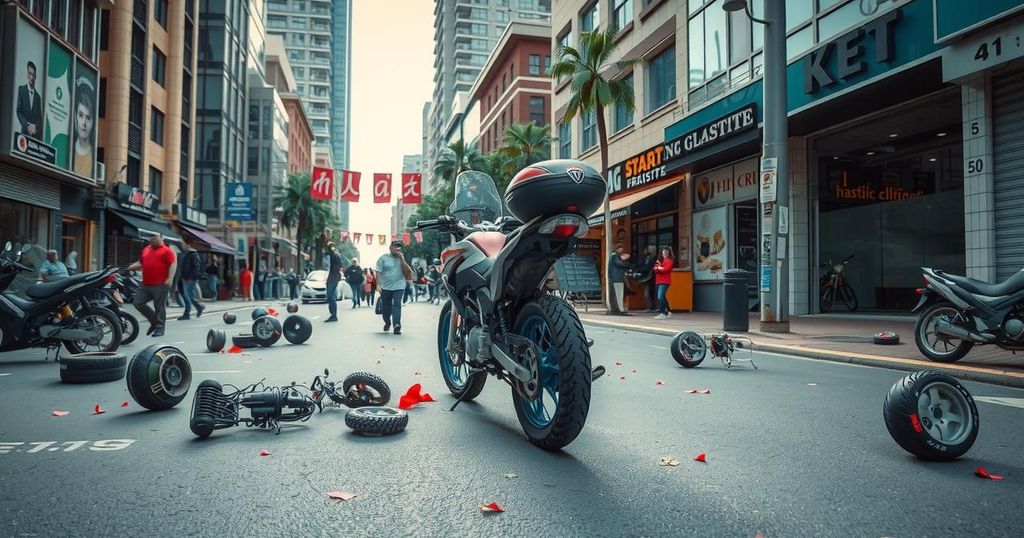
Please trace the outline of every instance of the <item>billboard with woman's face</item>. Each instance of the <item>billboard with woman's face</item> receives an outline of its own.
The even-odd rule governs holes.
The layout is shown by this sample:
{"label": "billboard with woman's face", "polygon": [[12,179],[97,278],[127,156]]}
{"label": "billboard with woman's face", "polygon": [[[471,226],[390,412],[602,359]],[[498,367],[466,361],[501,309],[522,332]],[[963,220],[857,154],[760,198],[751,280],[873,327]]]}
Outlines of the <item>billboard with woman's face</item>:
{"label": "billboard with woman's face", "polygon": [[96,136],[98,93],[96,73],[83,60],[77,60],[76,67],[74,100],[71,113],[72,123],[71,171],[83,177],[93,178],[95,167]]}

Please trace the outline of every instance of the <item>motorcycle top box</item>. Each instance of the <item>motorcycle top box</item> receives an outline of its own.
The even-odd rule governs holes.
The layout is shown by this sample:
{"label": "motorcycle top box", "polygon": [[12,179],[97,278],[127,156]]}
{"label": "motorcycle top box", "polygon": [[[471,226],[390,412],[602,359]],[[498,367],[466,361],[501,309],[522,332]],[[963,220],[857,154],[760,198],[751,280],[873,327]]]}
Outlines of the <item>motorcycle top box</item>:
{"label": "motorcycle top box", "polygon": [[512,215],[522,222],[528,222],[539,217],[550,217],[566,213],[575,213],[587,217],[593,214],[602,204],[606,195],[607,185],[606,180],[593,168],[579,160],[547,160],[530,166],[518,173],[511,181],[505,193],[505,203]]}

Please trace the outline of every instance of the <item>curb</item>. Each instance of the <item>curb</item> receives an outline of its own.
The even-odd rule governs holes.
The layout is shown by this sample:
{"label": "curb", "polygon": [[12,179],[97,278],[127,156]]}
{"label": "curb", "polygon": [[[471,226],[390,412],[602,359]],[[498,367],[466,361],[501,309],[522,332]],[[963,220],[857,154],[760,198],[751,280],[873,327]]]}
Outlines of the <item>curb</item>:
{"label": "curb", "polygon": [[[1024,373],[1011,372],[975,366],[964,366],[926,361],[865,354],[838,352],[814,348],[776,344],[766,344],[754,342],[754,350],[804,358],[877,367],[910,372],[928,369],[935,369],[964,380],[979,382],[1024,389]],[[622,330],[667,336],[675,336],[679,331],[639,325],[626,324],[586,318],[580,320],[585,324],[614,328]]]}

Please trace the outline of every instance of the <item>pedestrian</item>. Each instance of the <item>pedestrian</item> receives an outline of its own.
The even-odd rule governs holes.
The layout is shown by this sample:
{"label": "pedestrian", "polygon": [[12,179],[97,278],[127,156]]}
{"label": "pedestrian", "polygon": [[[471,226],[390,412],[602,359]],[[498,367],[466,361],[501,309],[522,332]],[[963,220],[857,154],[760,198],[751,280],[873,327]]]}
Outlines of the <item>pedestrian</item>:
{"label": "pedestrian", "polygon": [[327,243],[328,253],[327,257],[328,265],[328,276],[326,282],[326,298],[328,305],[330,315],[324,322],[337,322],[337,291],[342,275],[342,258],[336,247],[334,242]]}
{"label": "pedestrian", "polygon": [[177,319],[181,321],[190,319],[191,308],[194,306],[196,310],[196,318],[200,317],[205,309],[205,307],[200,299],[200,294],[198,283],[203,273],[203,268],[200,254],[189,244],[185,242],[181,259],[178,264],[180,268],[180,284],[185,312]]}
{"label": "pedestrian", "polygon": [[639,282],[644,283],[645,312],[648,313],[654,312],[658,306],[656,285],[654,279],[654,267],[657,260],[657,247],[654,245],[648,245],[645,250],[646,254],[641,266],[639,268]]}
{"label": "pedestrian", "polygon": [[294,270],[290,270],[286,278],[289,288],[289,299],[294,300],[298,298],[298,288],[300,279]]}
{"label": "pedestrian", "polygon": [[363,293],[363,287],[364,277],[363,270],[359,265],[357,259],[352,259],[348,268],[345,269],[344,276],[352,291],[352,308],[355,309],[361,306],[361,300]]}
{"label": "pedestrian", "polygon": [[429,269],[427,274],[430,296],[430,303],[439,303],[440,301],[439,297],[440,273],[438,268],[440,264],[440,260],[435,259]]}
{"label": "pedestrian", "polygon": [[[148,246],[143,249],[138,260],[129,266],[129,270],[142,270],[142,284],[135,294],[133,305],[151,324],[146,334],[156,337],[164,336],[166,317],[166,303],[178,264],[176,254],[164,242],[161,234],[157,233],[150,237]],[[153,301],[153,308],[148,305],[149,301]]]}
{"label": "pedestrian", "polygon": [[254,301],[253,293],[254,275],[246,262],[243,262],[239,277],[241,298],[245,301]]}
{"label": "pedestrian", "polygon": [[172,285],[170,291],[170,295],[171,297],[179,308],[184,308],[184,296],[185,296],[181,274],[182,268],[181,264],[176,264],[176,270],[173,276]]}
{"label": "pedestrian", "polygon": [[77,251],[73,250],[67,255],[65,262],[65,266],[68,272],[69,276],[73,275],[78,273],[78,255]]}
{"label": "pedestrian", "polygon": [[220,269],[213,255],[208,255],[208,261],[204,269],[204,272],[207,276],[208,286],[211,291],[213,297],[212,300],[214,301],[218,300],[219,290],[219,283]]}
{"label": "pedestrian", "polygon": [[399,241],[392,241],[389,248],[389,252],[380,257],[376,263],[377,287],[380,291],[382,304],[382,315],[384,323],[383,331],[388,332],[394,325],[394,334],[401,335],[401,312],[407,285],[412,279],[413,271],[404,258],[402,253],[403,243]]}
{"label": "pedestrian", "polygon": [[363,286],[364,296],[367,300],[367,304],[371,306],[375,305],[376,283],[376,278],[373,272],[369,267],[364,270],[364,282]]}
{"label": "pedestrian", "polygon": [[626,269],[630,266],[626,263],[631,255],[624,253],[624,248],[621,244],[617,244],[609,258],[607,272],[609,280],[612,284],[613,298],[609,301],[611,309],[610,313],[616,315],[628,315],[628,310],[624,302],[625,292],[625,275]]}
{"label": "pedestrian", "polygon": [[671,273],[675,263],[674,256],[670,247],[663,247],[653,269],[655,276],[655,282],[657,289],[657,297],[659,304],[659,312],[654,319],[667,319],[671,314],[668,301],[666,295],[671,282]]}
{"label": "pedestrian", "polygon": [[66,278],[70,275],[67,268],[58,258],[57,251],[52,249],[47,251],[47,258],[41,265],[39,271],[40,278],[45,282],[50,282]]}

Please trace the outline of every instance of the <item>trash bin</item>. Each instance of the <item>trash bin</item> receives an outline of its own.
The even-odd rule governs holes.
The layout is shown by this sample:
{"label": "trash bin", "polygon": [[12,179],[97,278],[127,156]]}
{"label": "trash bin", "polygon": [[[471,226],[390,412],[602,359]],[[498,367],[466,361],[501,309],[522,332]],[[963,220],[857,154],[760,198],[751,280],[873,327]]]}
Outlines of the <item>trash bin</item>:
{"label": "trash bin", "polygon": [[723,288],[724,298],[723,321],[723,330],[728,331],[748,332],[749,328],[749,319],[748,284],[751,273],[741,269],[730,269],[725,271]]}

